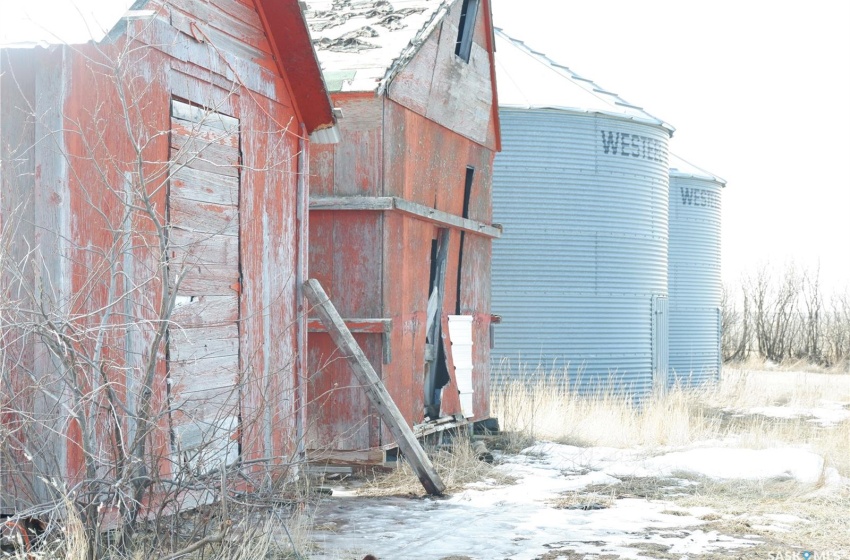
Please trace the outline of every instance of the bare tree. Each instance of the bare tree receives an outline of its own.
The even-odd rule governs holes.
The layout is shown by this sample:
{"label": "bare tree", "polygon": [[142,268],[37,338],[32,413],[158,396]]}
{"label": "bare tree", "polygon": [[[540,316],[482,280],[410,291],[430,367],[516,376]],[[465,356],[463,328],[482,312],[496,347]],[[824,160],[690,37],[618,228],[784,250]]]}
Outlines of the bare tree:
{"label": "bare tree", "polygon": [[808,360],[813,363],[822,364],[825,359],[822,346],[823,340],[824,317],[823,300],[820,289],[820,271],[818,266],[814,271],[806,270],[802,274],[800,294],[801,298],[800,319],[800,329],[802,340],[795,354],[799,358]]}
{"label": "bare tree", "polygon": [[795,267],[789,266],[775,283],[772,270],[763,265],[757,272],[752,287],[754,306],[754,322],[757,345],[760,355],[774,362],[781,362],[792,355],[792,343],[799,327],[797,320],[798,301],[801,288],[800,276]]}
{"label": "bare tree", "polygon": [[721,302],[721,314],[722,326],[721,343],[722,357],[724,361],[740,361],[748,358],[750,339],[750,294],[745,290],[734,290],[725,284],[722,289]]}

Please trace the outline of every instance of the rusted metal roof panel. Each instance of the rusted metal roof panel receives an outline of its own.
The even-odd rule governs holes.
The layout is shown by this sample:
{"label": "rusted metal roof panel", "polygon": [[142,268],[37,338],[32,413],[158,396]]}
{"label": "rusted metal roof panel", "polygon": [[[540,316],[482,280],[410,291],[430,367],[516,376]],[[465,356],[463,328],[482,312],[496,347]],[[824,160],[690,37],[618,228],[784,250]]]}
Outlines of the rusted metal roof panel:
{"label": "rusted metal roof panel", "polygon": [[394,71],[414,55],[440,21],[454,0],[307,0],[305,14],[330,91],[376,91],[393,76]]}
{"label": "rusted metal roof panel", "polygon": [[497,27],[495,31],[496,43],[496,72],[499,95],[499,106],[503,108],[532,109],[556,109],[581,113],[595,113],[660,126],[673,133],[674,127],[637,106],[627,102],[615,93],[608,91],[591,81],[578,75],[567,67],[553,61],[543,54],[533,50],[524,43],[511,37]]}

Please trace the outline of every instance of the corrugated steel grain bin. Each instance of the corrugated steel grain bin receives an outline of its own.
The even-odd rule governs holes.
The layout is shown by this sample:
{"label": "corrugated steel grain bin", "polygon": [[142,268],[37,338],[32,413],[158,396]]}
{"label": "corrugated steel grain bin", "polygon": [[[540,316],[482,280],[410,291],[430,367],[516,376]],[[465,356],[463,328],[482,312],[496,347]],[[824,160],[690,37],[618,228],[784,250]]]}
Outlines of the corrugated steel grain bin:
{"label": "corrugated steel grain bin", "polygon": [[668,211],[668,144],[672,127],[498,31],[497,36],[497,73],[503,146],[494,163],[494,221],[503,225],[505,233],[499,244],[493,244],[492,309],[504,318],[496,333],[492,358],[495,384],[526,375],[568,375],[568,384],[582,393],[610,388],[642,397],[651,390],[654,380],[666,378],[666,338]]}
{"label": "corrugated steel grain bin", "polygon": [[720,310],[722,285],[721,278],[721,194],[725,181],[672,155],[670,161],[670,185],[669,264],[668,269],[670,316],[669,364],[670,368],[669,383],[688,387],[718,379],[721,365],[720,341],[721,331]]}

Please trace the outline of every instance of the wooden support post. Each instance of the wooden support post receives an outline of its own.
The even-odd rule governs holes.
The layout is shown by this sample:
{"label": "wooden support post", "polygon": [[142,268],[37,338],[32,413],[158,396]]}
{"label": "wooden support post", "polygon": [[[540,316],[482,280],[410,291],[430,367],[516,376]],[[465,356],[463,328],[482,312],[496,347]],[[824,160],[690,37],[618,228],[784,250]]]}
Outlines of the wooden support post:
{"label": "wooden support post", "polygon": [[426,491],[433,495],[440,495],[445,491],[445,486],[415,436],[412,430],[407,424],[379,377],[346,326],[344,321],[333,305],[319,282],[315,279],[311,279],[304,283],[304,292],[308,301],[349,363],[355,375],[365,390],[368,397],[396,440],[399,448],[410,463]]}

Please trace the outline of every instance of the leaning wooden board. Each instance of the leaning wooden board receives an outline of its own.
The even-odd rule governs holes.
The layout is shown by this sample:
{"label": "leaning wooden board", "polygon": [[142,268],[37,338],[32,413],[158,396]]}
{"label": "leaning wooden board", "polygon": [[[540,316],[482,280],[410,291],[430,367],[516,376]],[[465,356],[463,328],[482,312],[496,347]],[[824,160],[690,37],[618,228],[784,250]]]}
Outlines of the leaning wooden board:
{"label": "leaning wooden board", "polygon": [[426,491],[433,495],[440,495],[445,491],[445,486],[410,428],[407,424],[385,387],[330,300],[319,282],[313,278],[304,283],[304,293],[312,307],[347,360],[370,400],[396,440],[399,448],[410,463]]}

